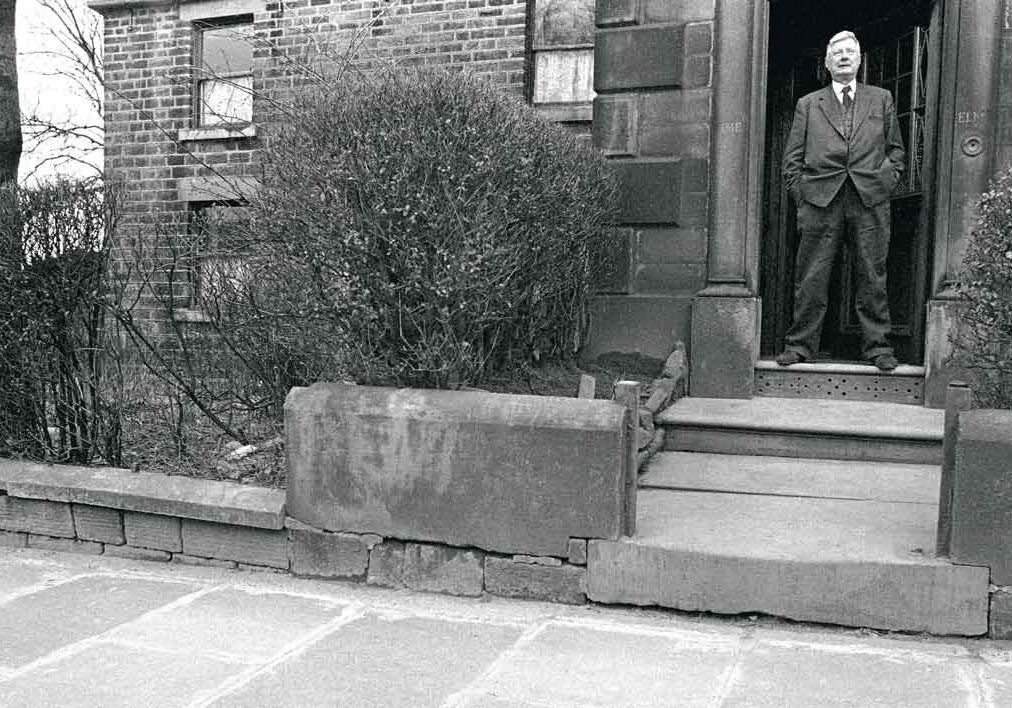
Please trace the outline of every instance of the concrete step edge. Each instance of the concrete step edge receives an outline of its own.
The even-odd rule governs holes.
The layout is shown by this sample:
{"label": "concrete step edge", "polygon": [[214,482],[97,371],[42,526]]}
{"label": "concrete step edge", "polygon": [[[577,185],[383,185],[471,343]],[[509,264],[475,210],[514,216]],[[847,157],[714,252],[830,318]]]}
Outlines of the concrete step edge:
{"label": "concrete step edge", "polygon": [[665,428],[732,431],[738,430],[763,433],[846,438],[904,440],[936,442],[941,443],[943,439],[943,432],[896,427],[884,429],[878,428],[860,428],[848,426],[827,424],[781,423],[769,423],[762,421],[738,421],[732,422],[706,417],[663,415],[655,419],[655,424]]}

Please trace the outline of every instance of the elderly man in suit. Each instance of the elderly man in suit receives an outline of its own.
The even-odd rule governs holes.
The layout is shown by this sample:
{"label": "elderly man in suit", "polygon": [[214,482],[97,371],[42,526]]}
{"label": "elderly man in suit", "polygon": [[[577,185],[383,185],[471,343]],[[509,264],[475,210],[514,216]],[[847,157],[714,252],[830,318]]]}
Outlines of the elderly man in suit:
{"label": "elderly man in suit", "polygon": [[784,181],[798,208],[798,225],[801,236],[796,260],[794,318],[786,337],[785,350],[776,357],[777,363],[785,367],[812,358],[817,352],[826,311],[829,281],[841,238],[849,239],[856,271],[856,314],[862,327],[862,356],[883,371],[895,369],[898,364],[887,338],[891,327],[886,286],[886,266],[890,236],[890,196],[904,169],[904,149],[891,95],[887,90],[855,82],[861,59],[860,44],[853,33],[845,30],[830,38],[824,63],[832,77],[832,84],[799,99],[785,151],[783,167]]}

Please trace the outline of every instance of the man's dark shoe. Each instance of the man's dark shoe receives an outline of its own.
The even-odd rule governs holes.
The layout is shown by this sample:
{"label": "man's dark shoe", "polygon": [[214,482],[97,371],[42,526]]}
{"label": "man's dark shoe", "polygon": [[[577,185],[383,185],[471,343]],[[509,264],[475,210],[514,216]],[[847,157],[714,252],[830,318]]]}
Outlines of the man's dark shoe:
{"label": "man's dark shoe", "polygon": [[879,370],[886,371],[891,371],[897,368],[898,364],[896,357],[892,354],[881,354],[873,358],[873,363]]}
{"label": "man's dark shoe", "polygon": [[797,351],[787,350],[777,355],[775,359],[777,364],[781,366],[788,366],[806,361],[806,357]]}

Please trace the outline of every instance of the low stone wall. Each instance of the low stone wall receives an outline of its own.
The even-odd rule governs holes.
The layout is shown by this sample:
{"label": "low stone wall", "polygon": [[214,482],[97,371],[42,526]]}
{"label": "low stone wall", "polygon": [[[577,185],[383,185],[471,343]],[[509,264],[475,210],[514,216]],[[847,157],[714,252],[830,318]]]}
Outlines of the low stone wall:
{"label": "low stone wall", "polygon": [[570,539],[563,554],[555,557],[491,553],[478,549],[395,539],[374,534],[336,533],[315,529],[285,515],[285,492],[230,483],[116,469],[43,465],[0,460],[0,545],[106,555],[135,559],[284,572],[299,576],[352,580],[378,586],[474,596],[485,593],[569,603],[585,603],[586,539]]}
{"label": "low stone wall", "polygon": [[398,389],[337,384],[318,384],[291,390],[285,405],[288,514],[306,524],[326,531],[361,533],[483,549],[492,553],[566,557],[573,539],[616,539],[634,528],[634,505],[626,505],[627,494],[635,494],[635,429],[630,423],[633,411],[614,401],[497,394],[475,391]]}

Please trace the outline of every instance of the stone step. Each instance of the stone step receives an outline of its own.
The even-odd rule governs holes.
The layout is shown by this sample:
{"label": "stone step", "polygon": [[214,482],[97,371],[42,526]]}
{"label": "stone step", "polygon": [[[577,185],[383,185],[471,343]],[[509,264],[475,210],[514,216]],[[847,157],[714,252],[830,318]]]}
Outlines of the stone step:
{"label": "stone step", "polygon": [[848,362],[814,362],[782,367],[772,360],[759,360],[755,366],[755,395],[789,398],[805,398],[847,401],[872,401],[898,403],[920,406],[924,405],[924,384],[925,370],[924,366],[901,365],[891,372],[884,372],[869,364]]}
{"label": "stone step", "polygon": [[667,428],[665,448],[671,450],[732,454],[933,464],[940,464],[943,435],[944,411],[895,403],[761,397],[750,399],[716,399],[685,397],[656,417],[655,422]]}
{"label": "stone step", "polygon": [[989,570],[984,567],[957,565],[933,556],[938,505],[926,502],[938,480],[924,480],[926,488],[904,500],[830,498],[647,488],[639,491],[636,536],[615,541],[594,540],[589,543],[587,594],[594,601],[730,614],[759,613],[797,620],[885,630],[971,636],[985,634],[988,628]]}
{"label": "stone step", "polygon": [[639,489],[664,489],[678,491],[711,492],[834,499],[933,504],[938,503],[940,466],[934,465],[876,462],[662,451],[651,459],[639,479]]}

